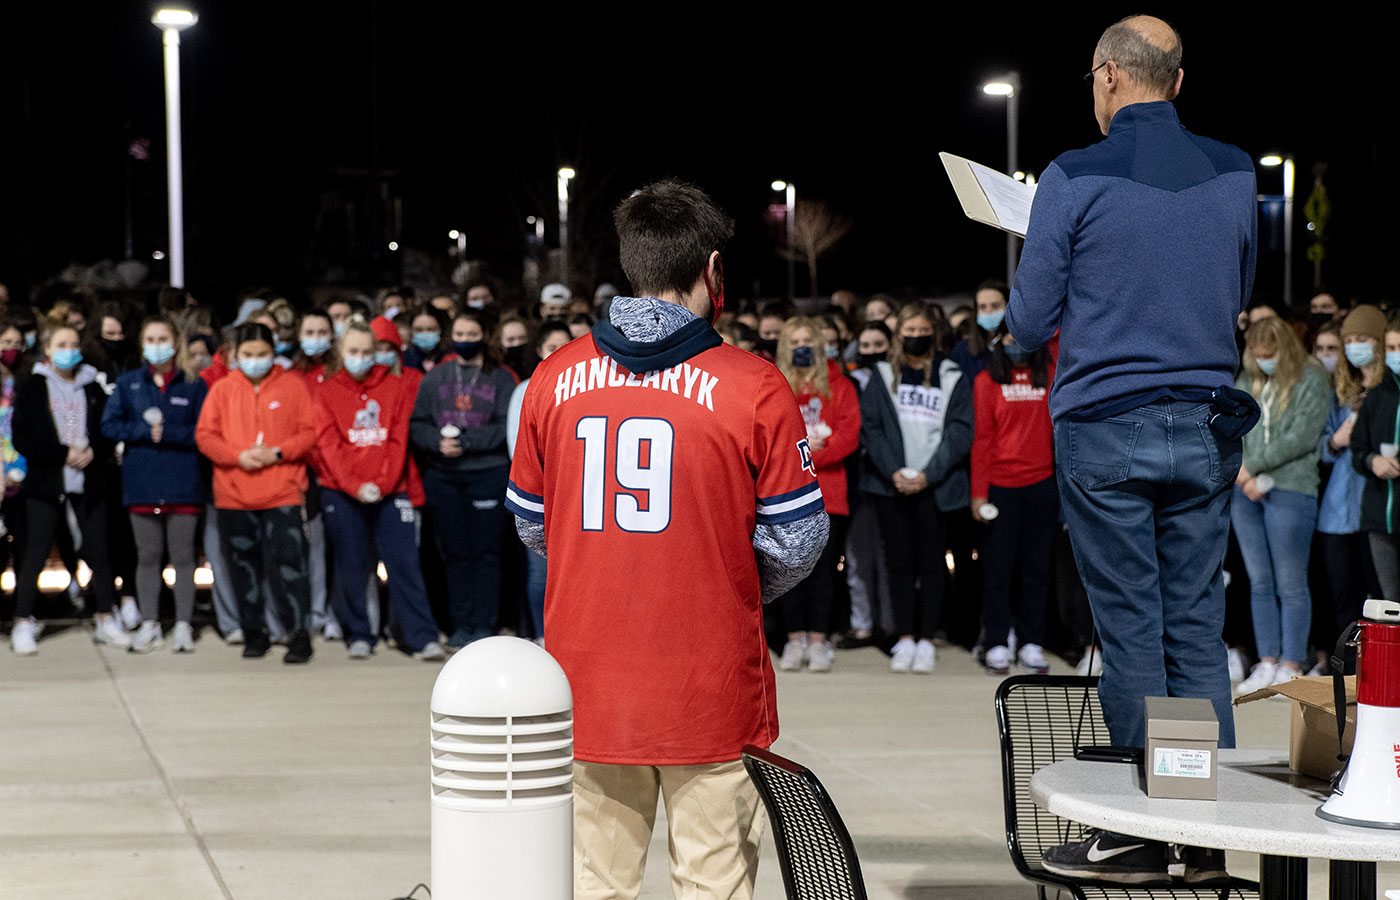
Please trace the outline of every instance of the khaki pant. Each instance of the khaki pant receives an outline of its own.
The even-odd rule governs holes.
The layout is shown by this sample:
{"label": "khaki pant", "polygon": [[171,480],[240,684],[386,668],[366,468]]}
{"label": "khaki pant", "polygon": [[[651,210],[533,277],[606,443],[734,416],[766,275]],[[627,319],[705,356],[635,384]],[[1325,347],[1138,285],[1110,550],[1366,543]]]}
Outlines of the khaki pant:
{"label": "khaki pant", "polygon": [[669,827],[670,873],[676,900],[751,900],[758,862],[758,845],[764,826],[760,799],[741,762],[737,761],[689,766],[618,765],[576,761],[574,765],[575,900],[633,900],[641,890],[646,857],[656,817],[658,794],[664,803]]}

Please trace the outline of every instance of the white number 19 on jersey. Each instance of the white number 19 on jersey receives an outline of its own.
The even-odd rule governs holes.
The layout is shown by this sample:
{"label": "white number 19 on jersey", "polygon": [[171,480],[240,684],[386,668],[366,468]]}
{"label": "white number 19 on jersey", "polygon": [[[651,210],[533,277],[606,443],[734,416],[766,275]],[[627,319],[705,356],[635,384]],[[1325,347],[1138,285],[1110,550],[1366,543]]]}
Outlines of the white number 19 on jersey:
{"label": "white number 19 on jersey", "polygon": [[[665,419],[637,417],[623,420],[616,429],[614,474],[620,490],[614,496],[613,515],[616,526],[626,532],[657,533],[665,530],[670,522],[674,427]],[[578,420],[575,438],[583,442],[582,527],[584,531],[602,531],[604,526],[607,486],[606,465],[608,454],[608,418],[601,416],[590,416]]]}

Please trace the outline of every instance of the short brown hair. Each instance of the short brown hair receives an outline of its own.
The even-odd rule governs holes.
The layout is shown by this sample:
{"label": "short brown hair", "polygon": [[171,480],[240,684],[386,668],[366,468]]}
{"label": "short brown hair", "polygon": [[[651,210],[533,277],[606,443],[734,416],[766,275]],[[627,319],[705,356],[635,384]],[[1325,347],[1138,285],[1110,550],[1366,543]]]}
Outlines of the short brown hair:
{"label": "short brown hair", "polygon": [[733,233],[733,220],[699,187],[677,180],[663,180],[636,191],[619,205],[613,215],[619,240],[621,265],[637,295],[657,296],[668,291],[688,294],[702,274],[713,251],[721,251]]}

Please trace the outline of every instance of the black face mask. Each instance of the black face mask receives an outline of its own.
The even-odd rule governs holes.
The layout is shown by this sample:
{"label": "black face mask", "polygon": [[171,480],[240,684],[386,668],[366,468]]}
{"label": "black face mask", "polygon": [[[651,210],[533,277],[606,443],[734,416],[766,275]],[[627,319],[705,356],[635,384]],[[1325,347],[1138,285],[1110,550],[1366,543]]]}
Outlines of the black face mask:
{"label": "black face mask", "polygon": [[777,344],[777,339],[765,339],[759,338],[756,342],[756,348],[761,352],[769,354],[770,356],[776,354]]}
{"label": "black face mask", "polygon": [[907,337],[903,339],[903,347],[905,355],[916,358],[927,356],[933,350],[933,336],[919,336],[917,337]]}
{"label": "black face mask", "polygon": [[879,362],[886,361],[887,357],[887,353],[860,353],[857,358],[858,366],[864,368],[872,368]]}
{"label": "black face mask", "polygon": [[814,364],[815,358],[813,348],[809,347],[799,347],[792,350],[792,365],[796,368],[805,368],[810,367]]}
{"label": "black face mask", "polygon": [[470,360],[477,356],[482,350],[485,344],[485,341],[453,341],[453,350],[461,360],[466,361]]}
{"label": "black face mask", "polygon": [[124,339],[118,340],[105,339],[100,339],[100,343],[109,358],[113,360],[117,360],[125,358],[129,352],[129,345]]}
{"label": "black face mask", "polygon": [[1314,329],[1320,328],[1324,325],[1333,320],[1333,314],[1329,313],[1311,313],[1309,318]]}
{"label": "black face mask", "polygon": [[503,352],[504,360],[507,365],[518,373],[524,367],[526,346],[524,345],[519,345],[514,347],[505,348]]}

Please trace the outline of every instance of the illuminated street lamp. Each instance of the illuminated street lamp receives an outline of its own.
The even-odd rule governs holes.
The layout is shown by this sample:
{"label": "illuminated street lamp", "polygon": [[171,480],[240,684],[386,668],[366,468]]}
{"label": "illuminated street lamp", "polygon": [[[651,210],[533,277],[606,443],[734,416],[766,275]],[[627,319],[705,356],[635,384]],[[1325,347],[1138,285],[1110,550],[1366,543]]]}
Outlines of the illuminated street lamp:
{"label": "illuminated street lamp", "polygon": [[196,23],[199,17],[194,13],[184,9],[161,8],[154,15],[151,20],[163,33],[168,155],[167,164],[169,209],[170,273],[169,281],[172,287],[185,287],[185,263],[183,225],[183,177],[180,108],[180,81],[179,58],[180,32]]}
{"label": "illuminated street lamp", "polygon": [[1295,181],[1295,162],[1292,156],[1283,156],[1276,154],[1263,156],[1259,161],[1260,165],[1272,168],[1282,166],[1284,209],[1284,224],[1283,228],[1284,256],[1283,305],[1287,308],[1291,308],[1292,296],[1293,216]]}
{"label": "illuminated street lamp", "polygon": [[[1007,113],[1007,164],[1006,171],[1009,175],[1017,170],[1018,118],[1018,96],[1021,86],[1018,73],[1013,71],[1001,79],[985,83],[981,89],[986,95],[1006,98]],[[1006,281],[1008,285],[1013,284],[1017,263],[1018,237],[1008,232],[1006,238]]]}
{"label": "illuminated street lamp", "polygon": [[784,193],[785,199],[785,226],[786,242],[788,247],[787,272],[787,294],[789,302],[795,301],[795,217],[796,189],[794,183],[776,180],[771,183],[771,187],[774,191]]}
{"label": "illuminated street lamp", "polygon": [[560,275],[560,281],[567,285],[569,281],[568,205],[569,201],[569,182],[576,177],[576,171],[571,167],[565,166],[558,169],[557,184],[560,225],[561,268]]}

